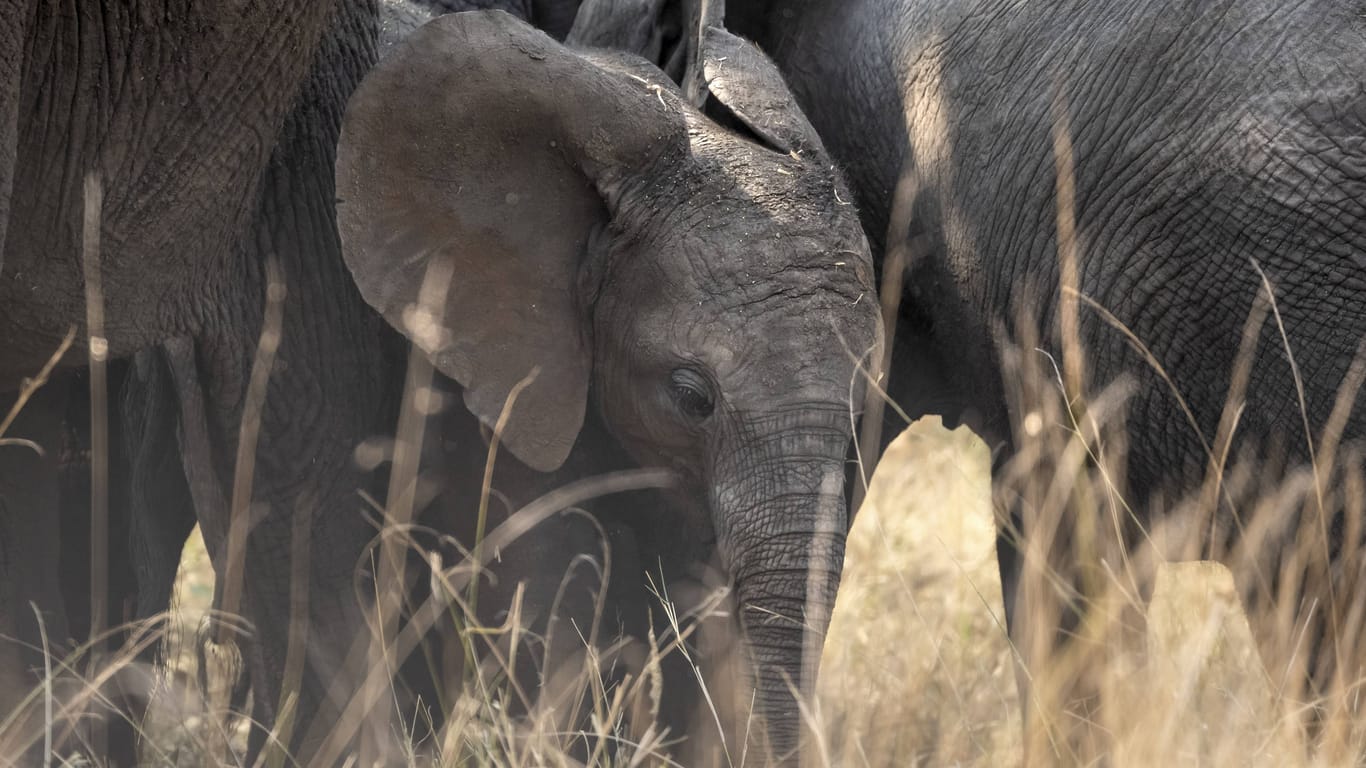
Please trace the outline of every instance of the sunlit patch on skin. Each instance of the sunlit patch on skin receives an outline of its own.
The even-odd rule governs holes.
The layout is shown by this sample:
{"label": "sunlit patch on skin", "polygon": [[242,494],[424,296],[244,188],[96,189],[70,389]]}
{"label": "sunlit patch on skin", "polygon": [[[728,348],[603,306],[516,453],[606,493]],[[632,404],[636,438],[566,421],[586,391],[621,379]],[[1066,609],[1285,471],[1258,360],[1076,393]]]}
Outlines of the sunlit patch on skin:
{"label": "sunlit patch on skin", "polygon": [[908,132],[909,146],[914,147],[914,160],[921,173],[928,176],[942,177],[949,164],[952,148],[949,136],[948,110],[943,89],[942,62],[939,53],[943,46],[941,39],[926,47],[931,53],[903,63],[905,81],[911,85],[903,91],[905,120]]}
{"label": "sunlit patch on skin", "polygon": [[[895,193],[893,221],[909,222],[911,208],[922,190],[938,190],[935,196],[942,234],[951,261],[965,260],[963,273],[978,272],[982,269],[972,263],[978,256],[977,241],[969,215],[956,204],[955,188],[954,145],[951,130],[951,119],[956,106],[946,89],[941,51],[946,47],[941,30],[931,35],[932,42],[926,45],[924,55],[901,62],[902,81],[907,84],[902,93],[908,144],[913,150],[904,168]],[[904,232],[892,232],[887,239],[889,249],[897,246],[904,238]]]}

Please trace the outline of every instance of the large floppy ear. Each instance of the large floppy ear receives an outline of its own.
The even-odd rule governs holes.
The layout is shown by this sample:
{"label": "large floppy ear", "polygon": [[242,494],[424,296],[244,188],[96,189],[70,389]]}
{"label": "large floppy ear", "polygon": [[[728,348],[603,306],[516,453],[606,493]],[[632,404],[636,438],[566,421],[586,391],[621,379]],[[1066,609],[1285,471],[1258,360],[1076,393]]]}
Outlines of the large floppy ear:
{"label": "large floppy ear", "polygon": [[798,105],[777,67],[756,45],[732,34],[717,26],[708,26],[702,31],[701,40],[702,67],[708,91],[760,139],[779,151],[809,155],[823,155],[825,151],[819,136]]}
{"label": "large floppy ear", "polygon": [[337,212],[344,257],[365,300],[426,353],[436,367],[463,385],[466,406],[487,425],[495,425],[512,391],[535,374],[516,398],[501,439],[518,458],[536,469],[550,470],[562,464],[582,427],[592,364],[589,313],[576,292],[581,263],[593,233],[609,220],[608,203],[613,186],[641,173],[642,166],[669,146],[686,145],[682,116],[643,83],[608,72],[504,12],[488,11],[446,15],[418,29],[365,78],[348,105],[337,153]]}

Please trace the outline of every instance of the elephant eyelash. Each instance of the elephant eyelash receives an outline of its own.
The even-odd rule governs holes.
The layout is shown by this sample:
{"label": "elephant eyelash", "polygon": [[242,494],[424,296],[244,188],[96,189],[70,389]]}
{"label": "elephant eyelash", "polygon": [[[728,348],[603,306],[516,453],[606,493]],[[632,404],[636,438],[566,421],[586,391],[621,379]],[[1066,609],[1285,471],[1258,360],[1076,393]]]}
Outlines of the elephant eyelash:
{"label": "elephant eyelash", "polygon": [[714,389],[707,377],[700,372],[690,368],[677,368],[670,375],[669,391],[676,406],[685,416],[700,421],[710,417],[715,409]]}

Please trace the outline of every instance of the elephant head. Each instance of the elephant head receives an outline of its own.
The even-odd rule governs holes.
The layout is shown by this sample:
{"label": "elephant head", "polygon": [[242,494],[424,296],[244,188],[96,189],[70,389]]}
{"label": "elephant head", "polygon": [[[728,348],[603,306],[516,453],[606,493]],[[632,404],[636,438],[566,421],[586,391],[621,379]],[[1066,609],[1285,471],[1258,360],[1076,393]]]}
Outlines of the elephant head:
{"label": "elephant head", "polygon": [[851,402],[861,402],[860,359],[877,359],[881,331],[868,249],[854,210],[818,139],[770,63],[754,47],[715,28],[707,31],[709,85],[726,126],[693,108],[659,70],[630,55],[572,51],[502,13],[461,13],[439,18],[413,33],[355,92],[345,118],[337,159],[338,218],[345,258],[365,299],[463,388],[466,407],[488,425],[495,424],[511,391],[526,381],[501,431],[503,444],[525,464],[544,471],[562,465],[592,406],[615,437],[641,465],[671,467],[712,528],[720,558],[730,571],[757,677],[756,697],[775,751],[795,745],[800,725],[791,686],[810,687],[839,577],[845,536],[844,465],[852,430]]}

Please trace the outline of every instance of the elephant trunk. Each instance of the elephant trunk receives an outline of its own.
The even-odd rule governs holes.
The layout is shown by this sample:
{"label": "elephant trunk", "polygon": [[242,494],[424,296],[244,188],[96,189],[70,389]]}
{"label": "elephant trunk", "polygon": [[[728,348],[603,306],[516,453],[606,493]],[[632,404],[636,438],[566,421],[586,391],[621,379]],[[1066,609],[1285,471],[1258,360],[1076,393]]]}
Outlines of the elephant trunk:
{"label": "elephant trunk", "polygon": [[[774,757],[792,756],[800,740],[802,721],[795,693],[807,697],[813,692],[821,651],[840,577],[847,527],[844,490],[844,452],[849,437],[841,430],[829,430],[817,452],[809,445],[749,464],[746,480],[717,484],[716,507],[718,543],[735,586],[736,607],[753,665],[755,712],[766,721],[769,747]],[[804,443],[813,435],[804,429]]]}

